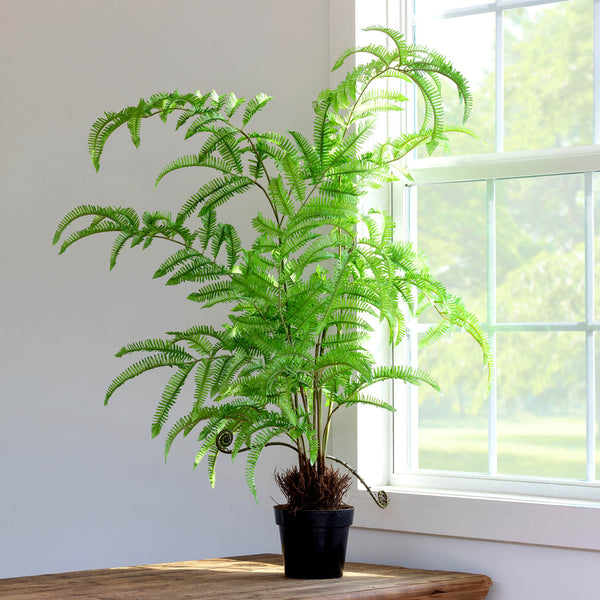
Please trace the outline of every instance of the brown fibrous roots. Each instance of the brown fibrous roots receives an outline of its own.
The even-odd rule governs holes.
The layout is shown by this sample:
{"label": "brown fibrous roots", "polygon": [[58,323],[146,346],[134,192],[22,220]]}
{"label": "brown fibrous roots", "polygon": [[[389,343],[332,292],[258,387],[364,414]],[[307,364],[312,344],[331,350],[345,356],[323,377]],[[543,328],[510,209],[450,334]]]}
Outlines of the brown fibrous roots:
{"label": "brown fibrous roots", "polygon": [[297,466],[282,470],[275,473],[275,480],[286,499],[285,507],[291,510],[334,510],[348,507],[343,500],[344,496],[351,487],[352,479],[350,475],[325,464],[319,468],[315,465],[305,464],[302,469]]}

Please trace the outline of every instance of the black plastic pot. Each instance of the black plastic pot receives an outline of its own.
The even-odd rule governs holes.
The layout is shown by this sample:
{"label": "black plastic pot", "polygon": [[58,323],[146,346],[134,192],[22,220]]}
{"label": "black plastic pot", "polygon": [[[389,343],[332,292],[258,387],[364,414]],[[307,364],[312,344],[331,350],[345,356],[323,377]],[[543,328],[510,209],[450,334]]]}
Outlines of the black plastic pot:
{"label": "black plastic pot", "polygon": [[292,511],[280,506],[274,507],[276,523],[279,527],[284,563],[285,576],[290,578],[305,579],[317,579],[338,578],[342,576],[344,567],[349,528],[353,521],[354,507],[337,510],[305,510]]}

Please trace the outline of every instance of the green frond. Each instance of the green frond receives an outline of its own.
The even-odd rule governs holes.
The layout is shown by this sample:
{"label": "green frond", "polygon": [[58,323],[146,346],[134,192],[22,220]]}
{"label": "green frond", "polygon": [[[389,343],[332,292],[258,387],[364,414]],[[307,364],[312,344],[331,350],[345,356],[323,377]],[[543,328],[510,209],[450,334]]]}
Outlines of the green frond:
{"label": "green frond", "polygon": [[227,256],[227,266],[230,272],[238,260],[242,252],[242,246],[241,239],[237,231],[233,225],[227,224],[222,227],[224,233]]}
{"label": "green frond", "polygon": [[230,93],[227,95],[227,99],[223,109],[228,119],[232,118],[240,107],[246,102],[245,98],[237,98],[234,93]]}
{"label": "green frond", "polygon": [[201,254],[193,248],[189,248],[185,247],[178,250],[164,261],[163,262],[154,273],[153,278],[158,278],[172,272],[184,263],[190,262],[194,263],[207,264],[205,263],[213,264],[211,260]]}
{"label": "green frond", "polygon": [[190,361],[194,359],[184,348],[176,345],[176,340],[166,340],[158,338],[151,338],[130,343],[122,347],[115,355],[120,358],[128,354],[139,352],[158,352],[183,361]]}
{"label": "green frond", "polygon": [[220,303],[236,300],[240,296],[229,281],[221,281],[215,283],[206,285],[198,291],[190,294],[186,297],[190,300],[197,302],[204,303],[205,307],[211,306]]}
{"label": "green frond", "polygon": [[128,128],[129,129],[132,142],[136,148],[140,146],[140,129],[142,116],[146,114],[146,103],[144,99],[140,99],[138,106],[132,111],[127,122]]}
{"label": "green frond", "polygon": [[216,478],[216,462],[219,452],[216,448],[212,448],[208,454],[207,463],[209,480],[211,487],[215,488]]}
{"label": "green frond", "polygon": [[359,317],[352,311],[342,311],[336,313],[334,317],[327,315],[327,320],[323,320],[320,330],[324,330],[326,328],[339,326],[341,331],[355,329],[367,332],[373,332],[374,329],[366,320]]}
{"label": "green frond", "polygon": [[181,340],[197,341],[201,338],[208,337],[216,340],[222,344],[226,336],[224,331],[215,329],[215,328],[209,325],[197,325],[182,331],[177,331],[167,332],[167,334],[173,336],[174,342],[183,341]]}
{"label": "green frond", "polygon": [[289,131],[290,134],[294,140],[302,156],[306,167],[310,173],[313,180],[317,178],[321,173],[321,161],[317,152],[310,142],[306,138],[304,135],[296,131]]}
{"label": "green frond", "polygon": [[274,239],[282,237],[283,233],[281,227],[274,221],[265,217],[259,212],[252,220],[252,224],[255,230],[260,233],[269,236]]}
{"label": "green frond", "polygon": [[213,208],[202,213],[201,218],[202,222],[202,226],[199,232],[199,240],[202,246],[203,251],[207,250],[210,241],[217,231],[217,217],[215,209]]}
{"label": "green frond", "polygon": [[371,376],[372,360],[365,352],[357,351],[352,352],[337,348],[330,350],[315,361],[314,368],[315,372],[319,374],[324,373],[331,367],[339,367],[343,369],[348,369],[360,373],[364,379],[369,380]]}
{"label": "green frond", "polygon": [[[215,426],[209,427],[209,425],[205,425],[202,430],[203,437],[204,441],[200,448],[197,452],[194,459],[194,468],[196,468],[207,453],[214,451],[216,440],[220,432]],[[218,423],[222,420],[216,419]]]}
{"label": "green frond", "polygon": [[79,218],[91,216],[96,217],[91,226],[96,227],[105,219],[109,219],[119,226],[124,231],[136,231],[139,227],[140,222],[137,213],[134,209],[109,206],[105,207],[97,205],[80,205],[67,213],[60,222],[55,232],[53,239],[53,244],[57,244],[60,238],[69,225]]}
{"label": "green frond", "polygon": [[166,461],[171,447],[174,441],[180,434],[191,431],[203,418],[196,417],[191,413],[182,417],[173,425],[168,434],[165,441],[165,447],[164,452]]}
{"label": "green frond", "polygon": [[330,111],[332,107],[332,93],[328,93],[324,98],[314,103],[315,117],[314,121],[313,134],[315,147],[321,166],[325,164],[327,156],[333,145],[332,137],[335,131],[330,118]]}
{"label": "green frond", "polygon": [[350,48],[344,51],[333,65],[332,71],[334,71],[341,67],[347,58],[352,55],[358,53],[367,53],[373,56],[384,64],[389,64],[395,57],[395,55],[391,53],[383,46],[379,45],[370,44],[365,46]]}
{"label": "green frond", "polygon": [[274,154],[272,158],[282,157],[289,154],[291,158],[295,158],[296,154],[294,145],[285,135],[274,132],[254,132],[247,135],[249,138],[259,140],[265,143],[265,147],[274,146],[281,150],[283,154]]}
{"label": "green frond", "polygon": [[167,420],[169,413],[186,381],[187,377],[195,365],[192,363],[179,368],[174,375],[172,375],[164,389],[162,395],[162,399],[155,412],[151,429],[151,433],[153,438],[159,434]]}
{"label": "green frond", "polygon": [[283,182],[281,174],[276,177],[271,179],[268,184],[268,189],[271,195],[271,197],[276,208],[279,212],[288,217],[294,213],[294,204]]}
{"label": "green frond", "polygon": [[195,155],[189,155],[183,156],[173,161],[166,165],[156,178],[155,185],[157,185],[166,175],[182,168],[201,167],[210,168],[221,172],[228,175],[239,176],[239,173],[234,172],[231,168],[229,164],[222,159],[200,154]]}
{"label": "green frond", "polygon": [[288,428],[286,423],[286,426],[280,427],[272,427],[259,432],[254,438],[248,454],[245,471],[245,477],[247,485],[255,498],[257,498],[257,493],[255,481],[255,476],[257,461],[265,447],[271,440],[285,432]]}
{"label": "green frond", "polygon": [[242,122],[245,127],[248,123],[257,112],[263,109],[272,98],[272,97],[267,95],[263,93],[259,93],[252,99],[248,102],[244,113]]}
{"label": "green frond", "polygon": [[391,412],[396,412],[394,406],[374,396],[370,395],[361,394],[357,394],[348,400],[342,399],[339,400],[339,404],[349,406],[359,404],[361,404],[373,406],[387,410]]}
{"label": "green frond", "polygon": [[281,164],[289,187],[296,199],[301,202],[305,199],[306,191],[306,181],[304,175],[300,169],[298,163],[287,154],[283,159]]}
{"label": "green frond", "polygon": [[88,139],[88,145],[89,153],[96,171],[99,171],[100,165],[100,159],[106,142],[109,136],[119,127],[127,122],[131,113],[131,107],[118,112],[105,112],[103,117],[99,117],[92,125]]}
{"label": "green frond", "polygon": [[251,153],[248,159],[248,167],[249,175],[253,180],[257,181],[264,177],[266,172],[265,168],[265,164],[269,156],[268,146],[259,140],[255,142],[253,146],[241,148],[241,152],[244,153],[248,152]]}
{"label": "green frond", "polygon": [[215,399],[219,400],[230,395],[229,391],[230,385],[239,369],[252,358],[242,353],[234,353],[236,354],[222,355],[215,360],[212,374],[211,387],[211,392]]}
{"label": "green frond", "polygon": [[398,58],[400,65],[404,63],[406,58],[407,46],[404,35],[397,31],[390,28],[377,25],[369,26],[363,29],[363,31],[378,31],[387,34],[395,44]]}
{"label": "green frond", "polygon": [[177,130],[187,123],[189,119],[199,114],[211,112],[206,106],[206,102],[210,97],[210,93],[208,93],[203,95],[198,91],[193,94],[188,94],[188,102],[191,108],[183,109],[177,121],[175,130]]}
{"label": "green frond", "polygon": [[212,261],[208,260],[205,262],[197,259],[190,261],[183,265],[167,280],[166,285],[177,285],[183,282],[192,282],[201,283],[207,281],[216,281],[228,275],[228,271],[223,266],[216,264]]}
{"label": "green frond", "polygon": [[115,266],[119,255],[128,240],[132,238],[134,234],[133,232],[122,232],[115,240],[111,249],[111,250],[109,267],[111,271]]}
{"label": "green frond", "polygon": [[156,179],[155,184],[156,185],[168,174],[176,170],[183,168],[203,166],[203,161],[204,157],[201,155],[195,154],[197,155],[189,155],[183,156],[167,164],[159,174]]}
{"label": "green frond", "polygon": [[352,162],[358,154],[361,147],[373,134],[375,126],[375,120],[370,120],[360,124],[355,131],[348,134],[341,144],[335,148],[328,160],[323,164],[327,169],[328,173],[331,173],[331,167],[335,167],[335,165],[341,162]]}
{"label": "green frond", "polygon": [[317,434],[314,429],[310,428],[306,433],[306,437],[308,441],[309,447],[309,460],[311,464],[315,464],[317,460],[318,455],[320,448],[319,442]]}
{"label": "green frond", "polygon": [[241,154],[238,148],[240,141],[228,137],[224,137],[218,142],[217,147],[224,161],[228,166],[230,171],[234,172],[241,175],[243,171],[243,166]]}
{"label": "green frond", "polygon": [[195,372],[194,409],[195,411],[204,405],[210,394],[212,375],[212,371],[215,358],[214,355],[206,359],[201,359],[199,362]]}
{"label": "green frond", "polygon": [[440,388],[438,382],[427,372],[421,369],[405,366],[382,366],[373,370],[373,382],[391,379],[400,380],[410,384],[419,385],[423,383],[428,385],[438,392],[440,392]]}
{"label": "green frond", "polygon": [[117,223],[104,221],[96,225],[74,232],[70,235],[67,238],[60,247],[59,254],[65,253],[66,249],[76,242],[88,236],[100,233],[121,232],[123,228]]}
{"label": "green frond", "polygon": [[170,355],[155,355],[143,359],[130,366],[113,380],[109,386],[105,398],[105,405],[115,391],[125,383],[141,374],[160,367],[184,367],[184,359]]}
{"label": "green frond", "polygon": [[[228,120],[216,111],[212,110],[208,110],[203,112],[190,123],[184,135],[184,139],[189,139],[199,133],[213,132],[210,126],[211,126],[215,123],[226,123]],[[193,112],[194,115],[198,113]]]}
{"label": "green frond", "polygon": [[338,349],[346,351],[364,351],[363,344],[367,341],[369,337],[367,333],[363,331],[350,331],[346,332],[338,332],[327,335],[324,337],[321,344],[324,349]]}
{"label": "green frond", "polygon": [[278,295],[279,285],[273,276],[261,272],[257,270],[253,270],[240,275],[236,274],[231,277],[239,288],[246,290],[257,299],[260,298],[270,303]]}

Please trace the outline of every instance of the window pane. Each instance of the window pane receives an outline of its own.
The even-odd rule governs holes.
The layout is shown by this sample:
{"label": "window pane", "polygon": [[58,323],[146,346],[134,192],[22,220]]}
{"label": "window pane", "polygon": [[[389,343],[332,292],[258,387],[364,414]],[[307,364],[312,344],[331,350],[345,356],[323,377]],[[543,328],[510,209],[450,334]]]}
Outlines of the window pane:
{"label": "window pane", "polygon": [[498,405],[498,473],[516,475],[584,479],[586,470],[585,383],[585,339],[582,333],[559,332],[497,333]]}
{"label": "window pane", "polygon": [[488,411],[485,396],[486,377],[481,368],[481,351],[467,334],[460,333],[438,341],[419,352],[419,367],[433,374],[438,380],[442,389],[442,396],[427,386],[420,386],[418,390],[419,404],[419,467],[426,469],[474,472],[488,472]]}
{"label": "window pane", "polygon": [[[425,45],[439,51],[451,61],[454,67],[461,71],[469,82],[474,99],[474,109],[466,125],[478,135],[480,140],[461,134],[450,134],[449,152],[451,155],[492,152],[495,150],[495,53],[494,45],[495,37],[495,19],[492,13],[471,16],[418,23],[415,35],[417,43]],[[444,97],[447,123],[462,125],[462,106],[458,101],[456,91],[447,83],[444,87]],[[429,156],[424,148],[419,151],[419,157]],[[433,155],[445,155],[444,150],[438,149]]]}
{"label": "window pane", "polygon": [[571,0],[571,1],[504,11],[504,112],[505,150],[522,150],[591,144],[593,133],[593,0]]}
{"label": "window pane", "polygon": [[[475,313],[483,321],[486,316],[486,288],[487,278],[486,263],[487,235],[486,182],[467,182],[418,186],[418,240],[418,248],[427,255],[433,275],[440,278],[450,291],[462,297],[468,309]],[[426,312],[420,320],[427,321],[429,316]]]}
{"label": "window pane", "polygon": [[557,176],[502,180],[496,183],[497,263],[497,321],[502,322],[584,321],[584,179],[582,175],[562,175]]}

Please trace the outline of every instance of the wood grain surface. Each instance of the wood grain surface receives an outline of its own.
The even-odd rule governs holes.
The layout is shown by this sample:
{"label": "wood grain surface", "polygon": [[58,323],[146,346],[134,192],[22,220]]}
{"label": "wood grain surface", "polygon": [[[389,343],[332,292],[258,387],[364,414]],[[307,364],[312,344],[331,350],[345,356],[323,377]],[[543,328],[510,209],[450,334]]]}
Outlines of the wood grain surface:
{"label": "wood grain surface", "polygon": [[339,579],[319,580],[302,580],[286,579],[283,575],[281,556],[269,554],[76,572],[5,579],[0,579],[0,599],[5,600],[167,600],[307,600],[311,599],[334,600],[409,600],[432,599],[455,600],[481,600],[485,598],[491,585],[491,579],[484,575],[440,571],[420,570],[347,562],[344,577]]}

